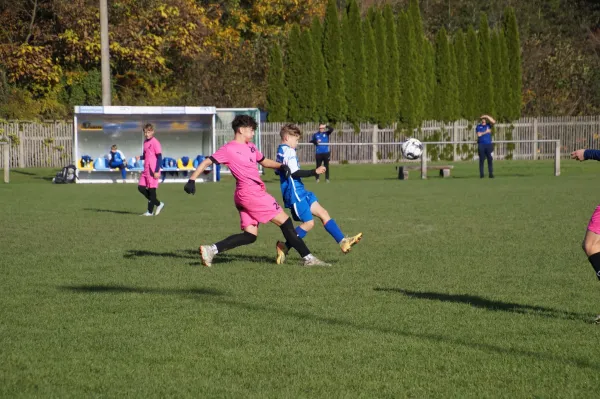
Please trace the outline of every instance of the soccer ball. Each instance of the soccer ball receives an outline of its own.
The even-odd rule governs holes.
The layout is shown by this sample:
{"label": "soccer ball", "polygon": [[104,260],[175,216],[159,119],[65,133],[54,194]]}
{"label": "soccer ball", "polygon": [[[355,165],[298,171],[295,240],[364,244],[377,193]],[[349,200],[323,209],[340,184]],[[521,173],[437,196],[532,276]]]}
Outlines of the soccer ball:
{"label": "soccer ball", "polygon": [[414,160],[419,159],[423,151],[423,145],[418,139],[414,138],[410,138],[404,142],[401,147],[404,157],[410,160]]}

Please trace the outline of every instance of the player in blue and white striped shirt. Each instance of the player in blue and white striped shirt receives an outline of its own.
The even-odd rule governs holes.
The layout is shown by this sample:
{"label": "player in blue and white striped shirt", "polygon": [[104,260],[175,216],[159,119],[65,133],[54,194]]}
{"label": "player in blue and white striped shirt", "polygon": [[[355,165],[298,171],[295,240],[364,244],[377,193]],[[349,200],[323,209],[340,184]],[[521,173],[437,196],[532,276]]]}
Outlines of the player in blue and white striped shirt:
{"label": "player in blue and white striped shirt", "polygon": [[[313,215],[321,219],[326,230],[336,241],[340,246],[342,252],[347,253],[352,249],[350,248],[362,239],[362,233],[346,238],[325,208],[319,204],[316,196],[311,192],[306,190],[302,181],[303,177],[317,176],[326,172],[324,165],[311,170],[301,170],[296,153],[296,148],[302,132],[295,124],[287,124],[282,127],[280,134],[282,140],[277,151],[276,161],[290,167],[291,176],[287,178],[280,174],[280,184],[285,207],[291,209],[293,219],[303,223],[296,227],[296,233],[300,238],[304,238],[309,230],[314,227]],[[277,264],[283,264],[290,246],[286,243],[278,241],[276,246],[277,250]]]}

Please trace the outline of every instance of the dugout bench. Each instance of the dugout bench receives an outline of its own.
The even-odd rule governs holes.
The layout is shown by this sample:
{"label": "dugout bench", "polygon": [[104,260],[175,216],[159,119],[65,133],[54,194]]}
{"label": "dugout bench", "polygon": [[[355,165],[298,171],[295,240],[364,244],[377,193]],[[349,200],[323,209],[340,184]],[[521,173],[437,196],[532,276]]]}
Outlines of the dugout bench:
{"label": "dugout bench", "polygon": [[[414,170],[421,170],[421,165],[401,165],[396,167],[396,169],[398,172],[398,179],[403,180],[407,180],[409,177],[409,171]],[[439,175],[444,178],[449,177],[454,166],[452,165],[427,165],[426,167],[427,171],[432,170],[439,170]]]}

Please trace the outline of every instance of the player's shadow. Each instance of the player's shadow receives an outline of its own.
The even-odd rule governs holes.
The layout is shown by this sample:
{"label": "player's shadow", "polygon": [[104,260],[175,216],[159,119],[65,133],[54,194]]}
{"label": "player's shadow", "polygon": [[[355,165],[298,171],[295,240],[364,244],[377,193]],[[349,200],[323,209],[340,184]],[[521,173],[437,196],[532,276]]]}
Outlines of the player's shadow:
{"label": "player's shadow", "polygon": [[589,322],[591,318],[587,315],[539,306],[526,305],[522,304],[491,300],[479,296],[458,294],[447,294],[432,292],[425,292],[413,291],[396,288],[391,288],[377,287],[373,290],[378,291],[396,292],[411,298],[466,304],[473,307],[494,311],[500,311],[523,314],[529,314],[543,317],[584,321]]}
{"label": "player's shadow", "polygon": [[[515,348],[510,346],[506,347],[498,344],[466,340],[459,336],[447,335],[423,331],[418,333],[385,325],[387,323],[358,323],[353,319],[346,319],[320,315],[296,309],[289,309],[272,304],[259,304],[243,302],[230,297],[228,293],[208,288],[177,289],[132,287],[115,285],[69,285],[58,287],[59,289],[81,294],[127,294],[131,293],[169,295],[179,295],[185,297],[191,297],[223,306],[240,309],[250,312],[282,318],[288,318],[295,321],[304,320],[314,323],[320,323],[325,327],[335,327],[363,332],[382,334],[386,336],[418,339],[431,342],[463,347],[472,348],[491,353],[514,356],[527,359],[532,359],[536,362],[543,361],[551,362],[562,367],[565,363],[586,370],[600,371],[600,364],[594,362],[587,359],[565,356],[558,356],[551,353]],[[408,291],[395,289],[375,288],[380,291],[392,291],[404,293],[411,293]]]}
{"label": "player's shadow", "polygon": [[34,173],[24,171],[13,169],[11,169],[10,172],[13,173],[25,175],[30,176],[36,176],[36,174]]}
{"label": "player's shadow", "polygon": [[132,293],[149,294],[172,295],[180,295],[184,296],[188,295],[207,296],[223,296],[228,295],[225,292],[209,288],[170,289],[135,287],[112,285],[70,285],[58,287],[61,289],[74,292],[85,293],[110,293],[115,294]]}
{"label": "player's shadow", "polygon": [[[129,250],[124,254],[124,258],[131,259],[133,258],[144,257],[179,258],[184,259],[192,259],[197,261],[189,264],[193,266],[198,266],[202,265],[200,258],[199,251],[197,250],[186,249],[166,252],[159,252],[143,250]],[[230,263],[236,261],[259,263],[268,263],[273,264],[276,258],[263,255],[250,255],[238,254],[224,253],[214,257],[212,264]]]}
{"label": "player's shadow", "polygon": [[195,259],[199,256],[197,251],[187,250],[180,250],[165,252],[161,252],[142,250],[127,250],[127,252],[122,256],[127,259],[146,257],[172,258]]}
{"label": "player's shadow", "polygon": [[136,215],[139,213],[134,212],[118,210],[103,209],[95,208],[83,208],[83,210],[90,211],[92,211],[100,213],[108,213],[123,214],[127,214]]}

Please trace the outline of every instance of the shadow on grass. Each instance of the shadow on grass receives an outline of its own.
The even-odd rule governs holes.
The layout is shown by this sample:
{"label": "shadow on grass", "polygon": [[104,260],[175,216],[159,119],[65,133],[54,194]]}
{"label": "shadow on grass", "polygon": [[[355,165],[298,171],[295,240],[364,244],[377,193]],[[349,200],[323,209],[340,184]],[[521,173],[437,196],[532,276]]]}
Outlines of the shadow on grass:
{"label": "shadow on grass", "polygon": [[191,295],[195,295],[222,296],[227,294],[221,291],[208,288],[173,289],[148,288],[106,285],[76,285],[74,286],[63,286],[58,288],[65,290],[82,293],[101,293],[124,294],[129,293],[150,294],[173,295],[180,295],[184,296]]}
{"label": "shadow on grass", "polygon": [[125,214],[138,215],[138,213],[134,212],[118,210],[103,209],[95,208],[83,208],[83,210],[90,211],[92,211],[100,213],[106,213]]}
{"label": "shadow on grass", "polygon": [[25,175],[30,176],[36,176],[36,174],[34,173],[23,171],[15,169],[13,169],[9,172],[13,173]]}
{"label": "shadow on grass", "polygon": [[[198,260],[190,264],[196,266],[201,266],[199,250],[186,249],[167,252],[160,252],[141,250],[128,250],[124,257],[128,259],[142,257],[176,258]],[[260,263],[269,263],[271,264],[275,262],[275,256],[270,257],[263,255],[249,255],[237,254],[223,253],[217,255],[213,260],[212,264],[230,263],[236,261]]]}
{"label": "shadow on grass", "polygon": [[443,302],[460,303],[469,305],[473,307],[493,311],[500,311],[523,314],[527,314],[544,317],[561,319],[585,321],[590,322],[590,317],[586,315],[539,306],[525,305],[521,304],[490,300],[485,298],[473,295],[455,294],[447,294],[432,292],[423,292],[406,290],[398,288],[391,288],[375,287],[374,291],[396,292],[411,298],[423,299]]}
{"label": "shadow on grass", "polygon": [[[465,347],[491,353],[527,358],[536,361],[546,361],[556,363],[562,367],[567,364],[580,368],[600,371],[600,364],[584,359],[572,357],[559,356],[549,353],[517,348],[513,346],[509,347],[483,342],[476,342],[453,336],[431,333],[423,331],[419,333],[371,323],[359,323],[349,320],[327,317],[307,312],[257,304],[247,303],[232,299],[222,298],[225,294],[219,291],[205,288],[187,289],[174,289],[142,288],[122,286],[98,285],[77,285],[75,286],[63,286],[58,288],[76,293],[102,293],[111,294],[120,293],[124,294],[135,293],[188,296],[196,295],[205,301],[209,301],[219,305],[240,309],[247,311],[289,318],[300,322],[304,320],[361,332],[371,332],[405,338],[410,338],[456,346]],[[387,323],[385,319],[380,323]]]}

